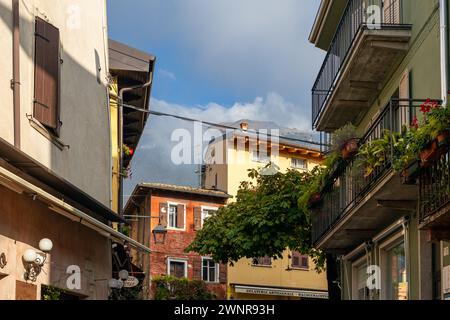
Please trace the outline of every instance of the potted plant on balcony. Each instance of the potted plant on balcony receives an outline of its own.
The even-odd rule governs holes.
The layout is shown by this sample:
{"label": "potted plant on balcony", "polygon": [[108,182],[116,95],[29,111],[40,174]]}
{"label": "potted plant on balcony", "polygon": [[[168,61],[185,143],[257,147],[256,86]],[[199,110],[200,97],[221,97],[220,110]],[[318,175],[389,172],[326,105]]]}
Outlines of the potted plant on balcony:
{"label": "potted plant on balcony", "polygon": [[417,128],[413,124],[409,130],[406,126],[404,126],[401,133],[392,133],[393,153],[392,165],[395,172],[399,173],[403,184],[410,185],[415,185],[420,172],[419,157],[418,155],[421,148],[422,144],[418,138]]}
{"label": "potted plant on balcony", "polygon": [[376,169],[381,167],[385,164],[390,147],[390,133],[386,131],[382,139],[370,141],[360,147],[358,154],[359,161],[360,165],[364,167],[364,177],[367,178],[371,176],[376,170]]}
{"label": "potted plant on balcony", "polygon": [[415,117],[418,141],[425,145],[420,150],[421,167],[428,167],[444,153],[448,150],[449,141],[450,141],[450,109],[442,107],[439,104],[428,99],[421,107],[421,113],[423,114],[423,118],[420,124]]}
{"label": "potted plant on balcony", "polygon": [[438,148],[442,148],[444,149],[449,146],[450,136],[450,108],[446,107],[442,107],[436,104],[432,107],[428,113],[427,121],[427,125],[431,133],[432,137],[436,137],[437,142],[438,144]]}
{"label": "potted plant on balcony", "polygon": [[332,142],[332,150],[337,153],[340,153],[344,160],[349,160],[358,153],[359,147],[359,139],[357,135],[355,126],[351,124],[348,124],[343,127],[337,130],[333,133]]}
{"label": "potted plant on balcony", "polygon": [[123,154],[128,157],[132,156],[134,153],[134,149],[131,148],[125,144],[124,143],[122,148],[123,150]]}
{"label": "potted plant on balcony", "polygon": [[313,209],[317,207],[322,203],[323,197],[323,191],[325,187],[325,182],[329,173],[328,168],[326,167],[315,167],[310,173],[310,178],[305,181],[305,190],[303,194],[299,198],[299,206],[305,206],[309,209]]}

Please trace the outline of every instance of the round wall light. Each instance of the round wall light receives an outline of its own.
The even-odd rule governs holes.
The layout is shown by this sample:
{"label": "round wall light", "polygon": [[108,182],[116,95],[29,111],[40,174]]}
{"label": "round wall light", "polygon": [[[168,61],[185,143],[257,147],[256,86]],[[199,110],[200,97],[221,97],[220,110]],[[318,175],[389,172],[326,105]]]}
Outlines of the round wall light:
{"label": "round wall light", "polygon": [[53,244],[51,240],[46,238],[43,239],[39,241],[39,247],[41,251],[47,253],[51,251],[53,247]]}
{"label": "round wall light", "polygon": [[37,254],[33,249],[29,249],[24,252],[23,257],[24,261],[28,263],[34,263],[37,259]]}

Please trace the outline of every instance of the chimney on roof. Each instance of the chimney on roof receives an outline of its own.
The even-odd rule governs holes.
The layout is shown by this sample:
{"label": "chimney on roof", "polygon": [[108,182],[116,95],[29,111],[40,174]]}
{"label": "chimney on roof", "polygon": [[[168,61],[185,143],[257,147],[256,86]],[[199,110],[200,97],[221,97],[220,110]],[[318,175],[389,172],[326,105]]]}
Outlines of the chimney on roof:
{"label": "chimney on roof", "polygon": [[247,122],[242,122],[240,125],[241,130],[245,132],[248,131],[249,127],[249,123]]}

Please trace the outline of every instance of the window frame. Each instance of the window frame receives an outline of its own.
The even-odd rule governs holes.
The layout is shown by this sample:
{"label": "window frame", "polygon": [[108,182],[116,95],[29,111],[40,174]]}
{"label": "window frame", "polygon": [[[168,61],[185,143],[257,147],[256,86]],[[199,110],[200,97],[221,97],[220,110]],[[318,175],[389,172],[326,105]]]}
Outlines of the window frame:
{"label": "window frame", "polygon": [[177,263],[183,263],[184,265],[184,277],[182,277],[188,279],[188,261],[187,259],[179,258],[173,258],[169,257],[167,260],[167,274],[168,276],[172,276],[170,272],[170,266],[172,262]]}
{"label": "window frame", "polygon": [[[187,206],[185,203],[167,202],[167,230],[178,231],[186,231],[186,210]],[[180,206],[182,205],[184,206],[184,210],[183,214],[184,224],[183,222],[184,227],[183,228],[179,228],[170,226],[170,208],[171,206],[175,206],[177,209],[178,211],[178,206]]]}
{"label": "window frame", "polygon": [[251,262],[252,267],[265,268],[273,268],[273,260],[274,259],[270,258],[270,265],[264,264],[259,264],[261,263],[255,264],[254,262],[255,260],[259,261],[261,259],[268,258],[270,257],[256,257],[252,259],[252,264]]}
{"label": "window frame", "polygon": [[405,250],[405,267],[408,286],[408,300],[412,299],[411,298],[410,293],[410,289],[411,283],[408,281],[410,272],[408,260],[409,258],[408,253],[407,242],[405,238],[405,234],[404,230],[402,230],[396,233],[395,233],[387,239],[380,243],[378,248],[379,260],[379,264],[381,272],[381,281],[380,300],[387,300],[388,298],[387,289],[386,284],[388,279],[386,267],[387,259],[388,252],[397,246],[403,243]]}
{"label": "window frame", "polygon": [[201,227],[203,227],[205,219],[205,216],[204,211],[213,211],[217,212],[219,209],[219,207],[205,206],[201,206]]}
{"label": "window frame", "polygon": [[[308,169],[308,163],[307,159],[291,157],[290,160],[291,162],[290,167],[293,169],[307,171]],[[300,166],[294,164],[295,161],[303,161],[304,163],[304,167],[300,167]]]}
{"label": "window frame", "polygon": [[[267,158],[267,162],[266,160],[262,160],[260,156],[261,154],[259,150],[253,150],[251,153],[251,158],[252,162],[263,164],[268,164],[272,162],[272,156],[270,153],[266,154]],[[256,158],[255,156],[256,154]]]}
{"label": "window frame", "polygon": [[[219,283],[220,267],[220,265],[214,261],[211,257],[202,257],[201,276],[202,281],[206,282],[207,283]],[[205,261],[209,261],[214,263],[215,273],[215,277],[214,281],[211,281],[209,278],[210,274],[209,273],[210,266],[206,267],[208,268],[208,272],[207,276],[208,280],[204,280],[204,263]]]}
{"label": "window frame", "polygon": [[[301,254],[298,252],[291,251],[290,256],[291,254],[291,257],[290,268],[294,270],[309,271],[310,269],[310,257],[306,255]],[[293,257],[294,253],[297,253],[300,257],[300,259],[303,259],[305,256],[308,260],[307,265],[307,267],[295,266],[293,264]]]}
{"label": "window frame", "polygon": [[[352,295],[351,300],[356,301],[362,301],[358,299],[357,299],[359,292],[360,288],[358,288],[358,270],[364,266],[367,268],[368,266],[367,262],[367,258],[368,257],[364,256],[352,263],[352,276],[351,274],[352,280]],[[371,300],[370,299],[370,292],[367,292],[368,294],[365,301]],[[368,291],[367,284],[365,287],[366,291]],[[368,276],[367,274],[367,280],[368,278],[369,274]]]}

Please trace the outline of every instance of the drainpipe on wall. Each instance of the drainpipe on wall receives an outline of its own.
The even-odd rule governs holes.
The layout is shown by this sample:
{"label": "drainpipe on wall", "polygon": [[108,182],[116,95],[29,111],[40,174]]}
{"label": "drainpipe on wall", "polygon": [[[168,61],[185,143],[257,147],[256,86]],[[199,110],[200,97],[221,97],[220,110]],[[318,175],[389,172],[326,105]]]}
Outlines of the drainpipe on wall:
{"label": "drainpipe on wall", "polygon": [[13,91],[13,108],[14,140],[14,146],[19,149],[21,148],[20,141],[20,23],[19,4],[19,0],[12,0],[13,31],[13,77],[11,81],[11,88]]}
{"label": "drainpipe on wall", "polygon": [[440,8],[440,49],[441,71],[441,93],[442,97],[443,105],[446,105],[447,101],[448,93],[448,42],[447,21],[448,15],[447,0],[439,0]]}

